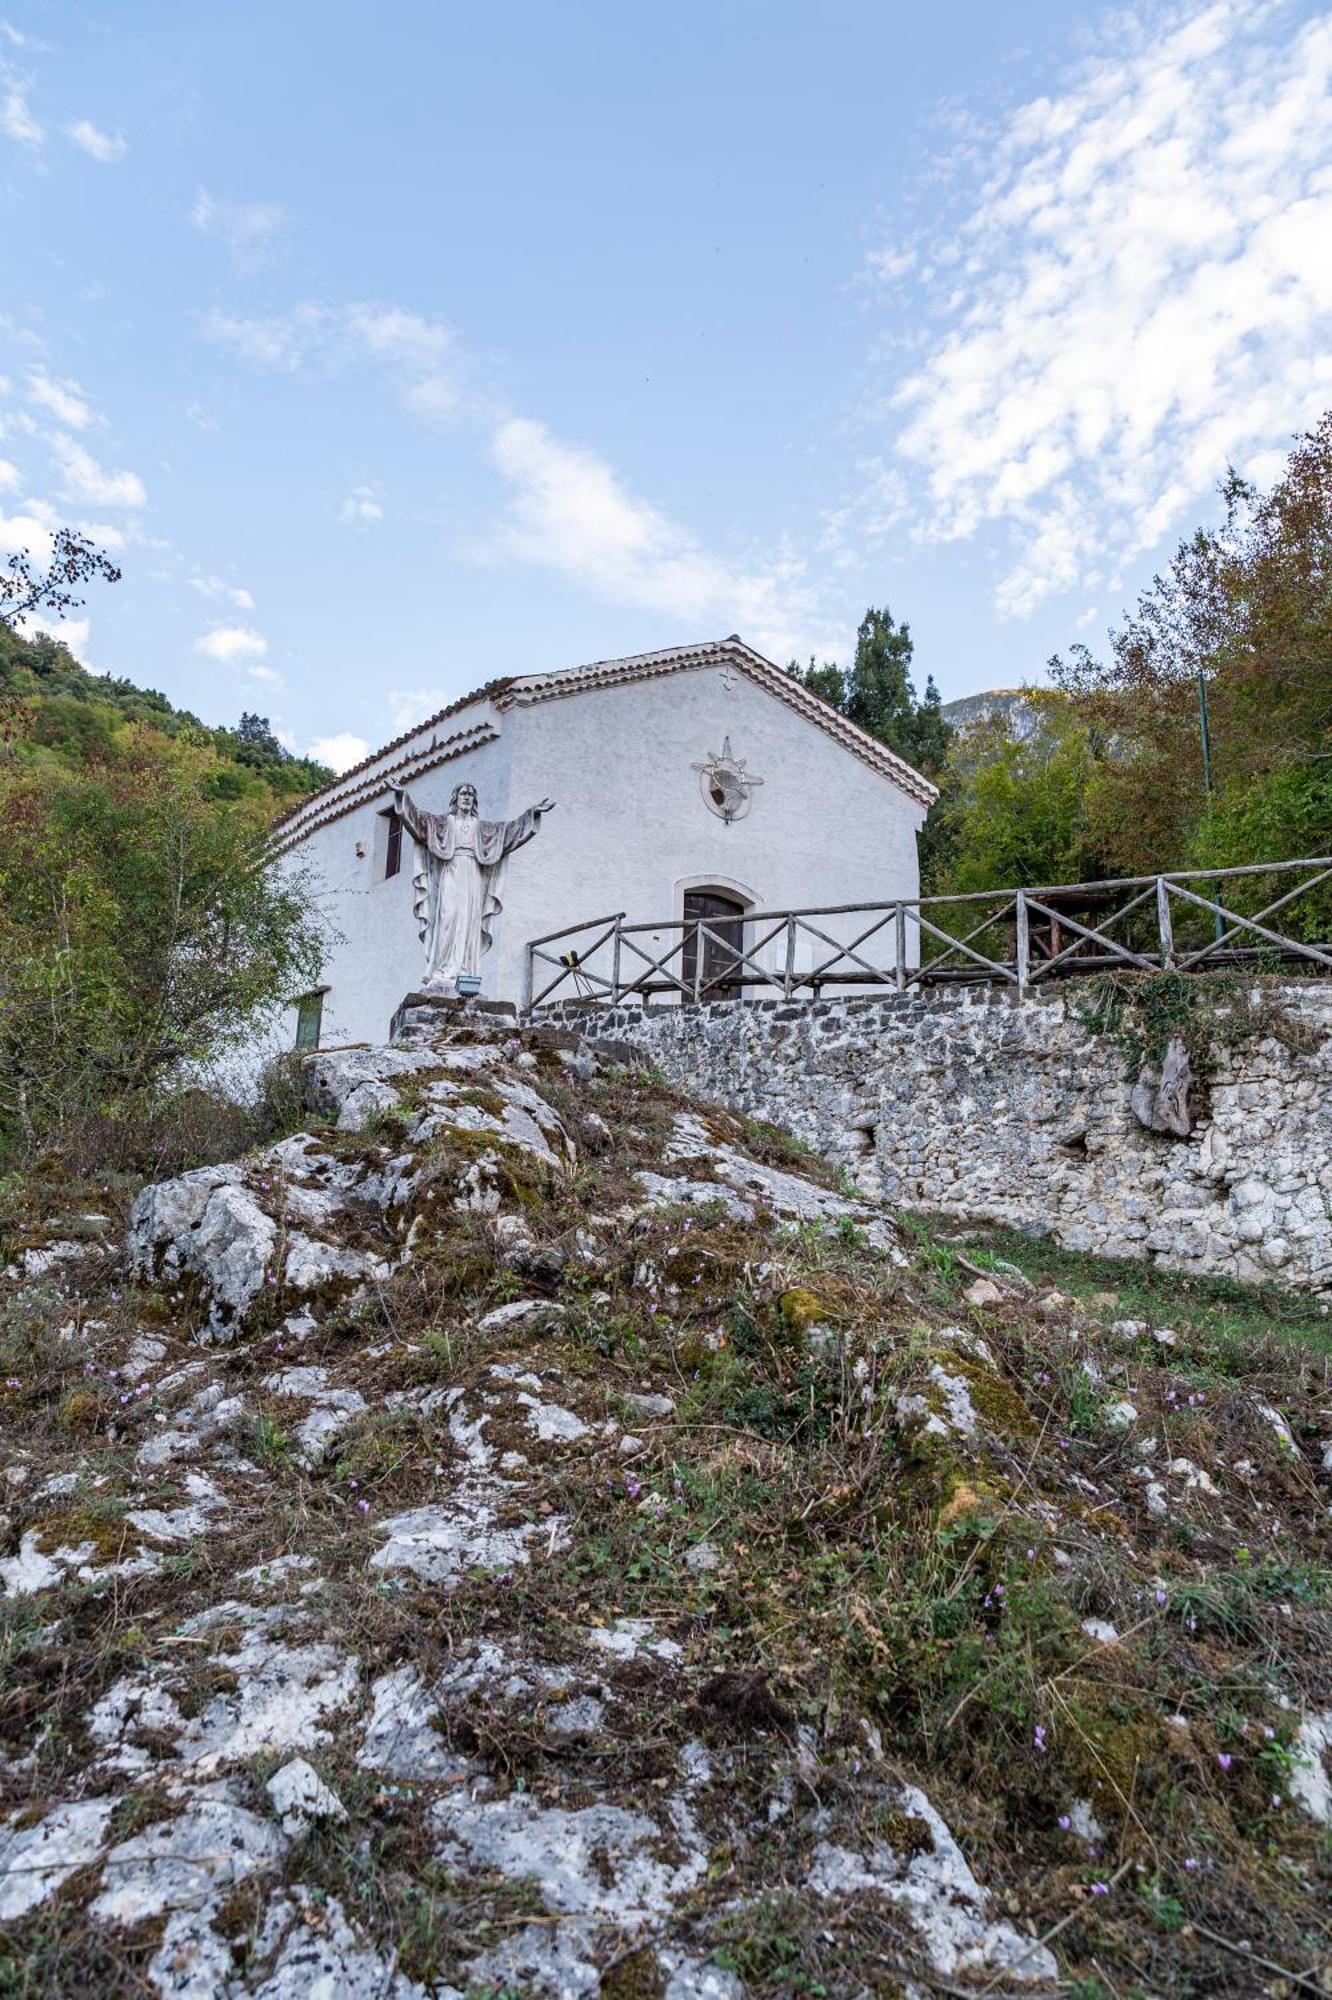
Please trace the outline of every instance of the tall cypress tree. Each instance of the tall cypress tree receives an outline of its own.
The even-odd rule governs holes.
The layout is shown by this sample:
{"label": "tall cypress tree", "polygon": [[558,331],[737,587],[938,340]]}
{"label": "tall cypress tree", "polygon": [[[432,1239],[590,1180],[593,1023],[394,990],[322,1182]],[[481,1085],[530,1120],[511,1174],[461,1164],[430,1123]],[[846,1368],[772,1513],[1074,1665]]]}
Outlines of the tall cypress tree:
{"label": "tall cypress tree", "polygon": [[847,673],[829,662],[817,667],[813,659],[804,671],[793,662],[790,670],[813,692],[830,702],[852,721],[934,779],[944,764],[952,729],[942,715],[940,696],[932,677],[927,678],[924,696],[918,699],[910,671],[914,648],[908,624],[895,622],[889,609],[869,608],[859,626],[853,667]]}

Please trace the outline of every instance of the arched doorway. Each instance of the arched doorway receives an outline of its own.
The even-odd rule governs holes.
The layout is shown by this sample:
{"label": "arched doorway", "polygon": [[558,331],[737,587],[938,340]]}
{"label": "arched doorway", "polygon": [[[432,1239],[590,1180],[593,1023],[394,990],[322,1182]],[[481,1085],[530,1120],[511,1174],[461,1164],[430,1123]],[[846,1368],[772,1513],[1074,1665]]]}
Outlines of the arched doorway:
{"label": "arched doorway", "polygon": [[729,890],[706,886],[685,890],[683,897],[684,940],[681,975],[689,1001],[739,1000],[743,991],[740,981],[743,965],[745,903]]}

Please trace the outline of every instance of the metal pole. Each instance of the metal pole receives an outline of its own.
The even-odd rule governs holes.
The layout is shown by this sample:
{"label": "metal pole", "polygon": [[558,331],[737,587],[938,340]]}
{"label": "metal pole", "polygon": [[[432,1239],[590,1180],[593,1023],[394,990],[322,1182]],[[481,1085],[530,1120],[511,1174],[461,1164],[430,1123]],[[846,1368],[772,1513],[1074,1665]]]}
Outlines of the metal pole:
{"label": "metal pole", "polygon": [[[1214,796],[1206,674],[1201,668],[1198,673],[1199,715],[1204,785],[1209,820]],[[1225,934],[1220,909],[1214,911],[1215,939],[1219,943]],[[1213,901],[1219,904],[1221,900],[1219,880],[1213,880]]]}

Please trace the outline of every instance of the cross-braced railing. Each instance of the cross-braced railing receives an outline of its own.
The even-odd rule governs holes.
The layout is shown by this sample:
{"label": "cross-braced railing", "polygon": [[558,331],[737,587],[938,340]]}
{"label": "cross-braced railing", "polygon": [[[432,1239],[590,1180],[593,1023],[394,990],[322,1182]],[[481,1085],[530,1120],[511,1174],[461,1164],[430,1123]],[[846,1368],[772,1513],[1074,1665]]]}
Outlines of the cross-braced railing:
{"label": "cross-braced railing", "polygon": [[630,923],[622,911],[552,932],[527,945],[524,1002],[526,1012],[556,997],[616,1002],[668,995],[688,1004],[738,997],[757,987],[787,997],[834,988],[880,987],[903,992],[916,985],[967,980],[1005,983],[1022,997],[1040,983],[1117,968],[1193,972],[1224,967],[1332,967],[1332,859],[1319,858],[1211,871],[1184,871],[1088,883],[983,891],[921,899]]}

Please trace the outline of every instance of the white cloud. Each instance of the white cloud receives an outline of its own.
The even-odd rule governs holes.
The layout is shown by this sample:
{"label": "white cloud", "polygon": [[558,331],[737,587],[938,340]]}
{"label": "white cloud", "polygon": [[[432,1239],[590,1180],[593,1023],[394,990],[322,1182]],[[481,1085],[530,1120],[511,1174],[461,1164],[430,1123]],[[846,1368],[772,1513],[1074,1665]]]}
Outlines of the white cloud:
{"label": "white cloud", "polygon": [[86,449],[71,438],[58,434],[52,440],[52,449],[63,474],[63,492],[67,498],[93,506],[113,506],[137,508],[146,504],[146,490],[137,475],[128,470],[108,471],[99,464]]}
{"label": "white cloud", "polygon": [[189,578],[190,585],[196,592],[211,600],[224,599],[234,605],[237,609],[250,610],[254,609],[254,599],[250,591],[242,587],[234,586],[216,575],[196,575]]}
{"label": "white cloud", "polygon": [[31,371],[28,378],[29,400],[49,411],[59,422],[72,429],[85,429],[91,420],[92,411],[79,385],[71,379],[59,379],[51,377],[44,368]]}
{"label": "white cloud", "polygon": [[277,240],[289,224],[288,212],[280,205],[271,201],[242,203],[216,198],[201,189],[191,212],[191,221],[201,233],[218,237],[225,243],[238,267],[244,270],[254,270],[269,262],[274,254]]}
{"label": "white cloud", "polygon": [[116,552],[124,548],[126,537],[122,530],[112,524],[93,521],[82,521],[77,524],[78,531],[106,551]]}
{"label": "white cloud", "polygon": [[204,318],[204,328],[210,338],[233,349],[252,365],[293,371],[312,364],[335,369],[360,361],[378,365],[388,376],[407,410],[436,429],[446,427],[467,411],[464,393],[465,361],[453,328],[399,307],[361,302],[331,309],[305,301],[282,314],[248,318],[216,310]]}
{"label": "white cloud", "polygon": [[68,140],[102,165],[115,163],[123,159],[127,151],[127,143],[121,134],[112,135],[102,131],[89,120],[81,119],[70,124],[67,130]]}
{"label": "white cloud", "polygon": [[26,551],[35,565],[41,567],[49,563],[53,547],[53,534],[50,526],[32,510],[32,503],[28,502],[28,510],[8,517],[0,515],[0,554],[9,555]]}
{"label": "white cloud", "polygon": [[36,148],[44,143],[44,132],[32,114],[21,91],[11,86],[0,95],[0,132],[19,143]]}
{"label": "white cloud", "polygon": [[404,733],[448,705],[458,695],[438,688],[420,688],[411,690],[393,690],[388,693],[386,700],[391,732],[394,737]]}
{"label": "white cloud", "polygon": [[341,773],[360,763],[369,755],[371,746],[366,740],[346,731],[313,740],[309,746],[308,756],[330,767],[337,773]]}
{"label": "white cloud", "polygon": [[[502,553],[555,570],[606,598],[663,612],[704,638],[737,630],[761,649],[783,659],[809,648],[814,605],[800,563],[779,549],[750,562],[729,564],[709,555],[690,531],[627,491],[612,469],[594,453],[558,440],[538,421],[513,417],[498,424],[493,437],[494,459],[511,492],[510,514],[496,545]],[[816,650],[827,643],[817,636],[812,642]]]}
{"label": "white cloud", "polygon": [[11,461],[0,459],[0,491],[14,491],[21,482],[19,470]]}
{"label": "white cloud", "polygon": [[[479,544],[477,553],[490,560],[499,555],[541,565],[612,601],[662,611],[703,637],[737,630],[777,658],[834,648],[801,564],[781,546],[729,561],[709,554],[692,532],[628,491],[611,467],[591,451],[559,440],[541,423],[507,413],[472,382],[461,346],[452,327],[395,306],[359,304],[329,309],[305,302],[283,315],[248,319],[217,312],[204,322],[209,335],[255,365],[293,371],[309,366],[337,369],[355,361],[379,365],[410,414],[435,429],[465,423],[480,434],[509,488],[510,507],[498,530]],[[362,487],[344,503],[340,517],[350,522],[373,520],[379,493]]]}
{"label": "white cloud", "polygon": [[48,619],[36,613],[29,613],[20,617],[17,622],[23,633],[30,638],[43,635],[62,642],[76,658],[81,660],[90,635],[91,623],[89,618]]}
{"label": "white cloud", "polygon": [[223,664],[262,660],[267,654],[267,641],[256,629],[247,626],[225,625],[215,627],[195,641],[195,651]]}
{"label": "white cloud", "polygon": [[360,526],[384,519],[383,489],[376,481],[356,487],[340,505],[339,518],[344,524]]}
{"label": "white cloud", "polygon": [[[930,245],[939,323],[920,335],[921,362],[896,388],[895,468],[910,495],[902,512],[924,537],[953,541],[998,531],[1010,548],[995,597],[1001,614],[1024,616],[1052,593],[1076,587],[1097,562],[1138,557],[1188,522],[1230,460],[1248,467],[1332,400],[1332,15],[1292,24],[1283,10],[1242,0],[1195,4],[1165,22],[1117,14],[1115,52],[1091,62],[1060,91],[1014,111],[986,154],[987,175],[957,233]],[[878,261],[896,275],[903,253],[896,245]]]}
{"label": "white cloud", "polygon": [[311,305],[301,305],[282,315],[246,318],[215,309],[205,317],[203,323],[207,335],[220,344],[230,347],[253,366],[295,370],[303,365],[324,339],[327,317],[321,308]]}
{"label": "white cloud", "polygon": [[284,689],[286,685],[283,675],[273,667],[259,663],[253,663],[246,666],[244,670],[249,679],[277,689]]}

